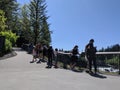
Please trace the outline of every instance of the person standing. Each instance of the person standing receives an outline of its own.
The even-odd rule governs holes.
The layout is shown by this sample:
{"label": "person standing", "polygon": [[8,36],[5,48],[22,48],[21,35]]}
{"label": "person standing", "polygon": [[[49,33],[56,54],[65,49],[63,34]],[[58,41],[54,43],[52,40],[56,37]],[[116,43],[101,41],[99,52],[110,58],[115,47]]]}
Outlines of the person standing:
{"label": "person standing", "polygon": [[33,59],[33,60],[29,62],[31,63],[35,63],[33,62],[37,61],[37,48],[35,46],[32,51]]}
{"label": "person standing", "polygon": [[37,52],[39,60],[38,59],[37,63],[41,63],[42,59],[42,54],[43,50],[42,45],[43,44],[39,43],[37,45]]}
{"label": "person standing", "polygon": [[72,50],[71,62],[70,65],[71,69],[74,69],[75,65],[78,63],[79,51],[78,46],[76,44]]}
{"label": "person standing", "polygon": [[94,48],[94,39],[90,39],[89,43],[86,45],[85,50],[85,57],[87,58],[88,62],[89,73],[92,73],[92,63],[93,63],[95,75],[97,71],[96,58],[96,51],[97,51],[95,46]]}
{"label": "person standing", "polygon": [[57,66],[58,60],[58,49],[56,48],[54,52],[55,64],[54,68],[58,68],[58,64]]}
{"label": "person standing", "polygon": [[48,64],[47,68],[51,68],[52,66],[52,62],[54,54],[54,50],[53,50],[52,46],[49,46],[48,51],[48,61],[47,66]]}
{"label": "person standing", "polygon": [[47,51],[48,49],[46,45],[44,45],[43,48],[43,56],[42,61],[45,62],[45,60],[46,62],[45,57],[47,57]]}
{"label": "person standing", "polygon": [[28,53],[31,54],[33,50],[34,46],[33,43],[30,43],[28,47]]}

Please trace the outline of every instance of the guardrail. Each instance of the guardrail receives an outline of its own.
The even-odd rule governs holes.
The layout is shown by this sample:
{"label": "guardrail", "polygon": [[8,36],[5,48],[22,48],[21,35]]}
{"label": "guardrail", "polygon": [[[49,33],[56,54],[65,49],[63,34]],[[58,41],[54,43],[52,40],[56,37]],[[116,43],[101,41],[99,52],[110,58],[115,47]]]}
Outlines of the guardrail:
{"label": "guardrail", "polygon": [[[109,55],[111,55],[111,57],[118,57],[118,66],[117,67],[119,71],[118,72],[120,75],[120,52],[96,52],[97,60],[97,61],[101,61],[100,60],[98,60],[100,55],[103,55],[107,57]],[[62,55],[63,56],[58,59],[62,60],[61,59],[63,60],[65,64],[69,61],[67,60],[70,60],[71,53],[60,52],[58,53]],[[84,61],[85,60],[84,56],[81,57],[82,52],[81,54],[80,52],[80,59],[83,59],[84,57]],[[107,65],[105,61],[109,60],[106,58],[104,59],[107,59],[102,61],[103,62]],[[104,68],[107,72],[109,70],[105,68]],[[108,65],[111,66],[113,65]],[[66,55],[67,55],[67,56],[66,57]]]}
{"label": "guardrail", "polygon": [[98,52],[95,54],[100,55],[117,55],[118,59],[118,64],[119,74],[120,76],[120,52]]}

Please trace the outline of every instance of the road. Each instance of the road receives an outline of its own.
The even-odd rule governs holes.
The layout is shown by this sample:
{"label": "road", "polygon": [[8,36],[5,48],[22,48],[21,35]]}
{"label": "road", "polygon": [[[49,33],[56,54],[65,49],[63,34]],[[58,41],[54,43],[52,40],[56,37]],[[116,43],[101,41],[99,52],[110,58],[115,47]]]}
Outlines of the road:
{"label": "road", "polygon": [[0,90],[119,90],[120,88],[120,77],[118,76],[100,75],[91,75],[85,72],[74,72],[70,70],[62,69],[57,69],[53,68],[49,69],[44,68],[46,67],[46,63],[37,64],[35,63],[29,63],[32,58],[32,55],[28,54],[24,51],[22,51],[18,49],[16,49],[16,51],[17,55],[13,57],[2,60],[0,60]]}

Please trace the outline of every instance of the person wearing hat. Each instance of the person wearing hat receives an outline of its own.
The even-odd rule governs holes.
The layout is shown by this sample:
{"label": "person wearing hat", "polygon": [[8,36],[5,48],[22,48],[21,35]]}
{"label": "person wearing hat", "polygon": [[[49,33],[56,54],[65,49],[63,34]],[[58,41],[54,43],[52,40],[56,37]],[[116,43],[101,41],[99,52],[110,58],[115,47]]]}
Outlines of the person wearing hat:
{"label": "person wearing hat", "polygon": [[95,75],[97,71],[96,58],[96,51],[97,51],[95,46],[94,48],[94,39],[90,39],[89,43],[86,45],[85,50],[85,55],[88,61],[89,74],[90,73],[92,73],[92,63],[93,63]]}

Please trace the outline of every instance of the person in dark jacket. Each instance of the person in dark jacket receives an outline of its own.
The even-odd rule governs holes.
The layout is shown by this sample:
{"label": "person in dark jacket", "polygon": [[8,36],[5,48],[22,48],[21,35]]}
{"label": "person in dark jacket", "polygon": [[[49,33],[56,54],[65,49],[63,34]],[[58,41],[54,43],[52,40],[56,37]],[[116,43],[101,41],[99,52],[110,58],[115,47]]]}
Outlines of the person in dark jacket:
{"label": "person in dark jacket", "polygon": [[78,61],[79,53],[78,46],[76,44],[72,50],[71,62],[70,65],[71,69],[75,69],[74,68]]}
{"label": "person in dark jacket", "polygon": [[54,54],[54,50],[53,50],[52,46],[49,46],[47,53],[48,51],[48,61],[47,66],[48,64],[47,68],[51,68],[52,66],[52,62]]}
{"label": "person in dark jacket", "polygon": [[88,64],[89,72],[92,73],[92,62],[94,67],[94,71],[96,74],[97,70],[96,59],[96,50],[97,52],[96,47],[95,48],[93,42],[94,44],[94,39],[91,39],[87,45],[86,44],[85,51],[85,55],[88,61]]}
{"label": "person in dark jacket", "polygon": [[56,48],[54,52],[55,65],[54,68],[58,68],[58,49]]}
{"label": "person in dark jacket", "polygon": [[43,47],[43,57],[42,61],[45,62],[46,60],[45,59],[47,56],[48,47],[45,45]]}

